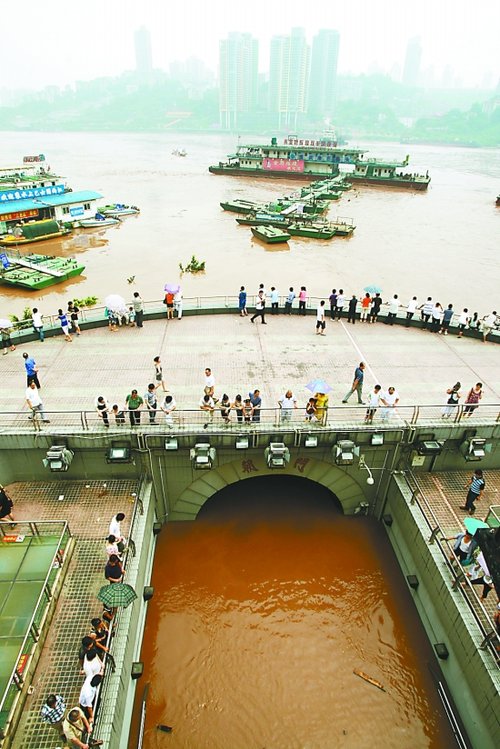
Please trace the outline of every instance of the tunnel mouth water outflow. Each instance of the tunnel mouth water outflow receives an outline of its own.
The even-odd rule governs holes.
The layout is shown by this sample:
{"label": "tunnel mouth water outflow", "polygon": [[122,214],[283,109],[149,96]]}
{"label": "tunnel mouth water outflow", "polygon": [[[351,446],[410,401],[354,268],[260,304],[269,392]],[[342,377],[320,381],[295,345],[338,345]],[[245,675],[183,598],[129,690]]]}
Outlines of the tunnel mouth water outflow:
{"label": "tunnel mouth water outflow", "polygon": [[[383,746],[387,749],[450,749],[455,745],[428,668],[435,659],[384,529],[374,518],[343,515],[339,500],[327,488],[300,477],[275,475],[245,479],[216,492],[203,506],[196,520],[166,524],[158,538],[152,580],[155,593],[149,604],[141,657],[145,667],[136,702],[136,714],[130,747],[134,747],[138,710],[144,686],[149,683],[144,749],[156,749],[162,739],[155,726],[165,724],[174,728],[168,739],[170,748],[199,747],[218,749],[273,749],[342,747],[361,749]],[[384,686],[384,692],[355,673],[361,671]]]}
{"label": "tunnel mouth water outflow", "polygon": [[196,520],[207,522],[219,522],[225,518],[229,520],[232,518],[247,522],[266,518],[270,523],[275,519],[287,518],[291,521],[295,516],[300,517],[300,522],[304,523],[304,512],[306,508],[311,518],[324,514],[328,516],[343,515],[342,505],[336,495],[327,488],[305,477],[281,475],[271,476],[267,475],[250,478],[227,486],[210,497],[200,509]]}

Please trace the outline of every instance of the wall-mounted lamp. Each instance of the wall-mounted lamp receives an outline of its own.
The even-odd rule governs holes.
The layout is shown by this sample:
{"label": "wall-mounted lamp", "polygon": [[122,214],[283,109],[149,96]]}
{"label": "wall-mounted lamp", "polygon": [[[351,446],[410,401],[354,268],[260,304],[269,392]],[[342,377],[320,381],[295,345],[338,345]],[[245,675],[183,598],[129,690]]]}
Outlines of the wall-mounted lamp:
{"label": "wall-mounted lamp", "polygon": [[216,454],[215,448],[212,448],[209,443],[197,443],[190,451],[190,458],[193,468],[197,470],[208,470],[212,468],[215,460]]}
{"label": "wall-mounted lamp", "polygon": [[342,439],[337,442],[333,449],[334,458],[337,465],[350,465],[354,463],[355,456],[359,456],[360,449],[352,440],[346,439]]}
{"label": "wall-mounted lamp", "polygon": [[308,434],[305,438],[304,443],[304,447],[309,448],[313,448],[317,447],[318,443],[318,439],[317,436]]}
{"label": "wall-mounted lamp", "polygon": [[384,444],[384,434],[379,432],[372,434],[371,437],[370,442],[372,446],[379,446]]}
{"label": "wall-mounted lamp", "polygon": [[106,463],[129,463],[132,461],[131,452],[131,448],[130,443],[112,443],[112,445],[106,452]]}
{"label": "wall-mounted lamp", "polygon": [[465,458],[468,461],[480,461],[485,457],[486,451],[488,448],[486,444],[486,439],[474,437],[470,439],[469,445],[466,453]]}
{"label": "wall-mounted lamp", "polygon": [[44,467],[48,468],[53,472],[63,472],[67,471],[74,457],[74,452],[66,447],[66,445],[53,445],[47,452],[45,457],[42,461]]}
{"label": "wall-mounted lamp", "polygon": [[283,443],[270,443],[268,448],[265,451],[265,457],[268,468],[275,469],[284,468],[290,460],[290,453],[288,447]]}
{"label": "wall-mounted lamp", "polygon": [[167,437],[165,440],[165,445],[164,443],[165,450],[170,451],[177,451],[178,449],[178,442],[177,438],[173,437]]}
{"label": "wall-mounted lamp", "polygon": [[366,483],[371,486],[375,483],[371,469],[366,464],[365,458],[364,455],[361,455],[359,461],[359,468],[368,472],[368,478],[366,479]]}
{"label": "wall-mounted lamp", "polygon": [[238,436],[235,443],[235,448],[239,450],[244,450],[249,448],[249,438],[245,436]]}

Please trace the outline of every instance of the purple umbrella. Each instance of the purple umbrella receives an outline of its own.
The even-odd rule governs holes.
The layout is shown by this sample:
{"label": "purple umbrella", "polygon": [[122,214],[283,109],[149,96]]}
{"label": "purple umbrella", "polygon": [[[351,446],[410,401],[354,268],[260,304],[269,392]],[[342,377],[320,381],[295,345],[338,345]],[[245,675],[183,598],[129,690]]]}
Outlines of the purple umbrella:
{"label": "purple umbrella", "polygon": [[177,283],[167,283],[164,287],[164,291],[168,293],[175,294],[180,290],[180,285]]}

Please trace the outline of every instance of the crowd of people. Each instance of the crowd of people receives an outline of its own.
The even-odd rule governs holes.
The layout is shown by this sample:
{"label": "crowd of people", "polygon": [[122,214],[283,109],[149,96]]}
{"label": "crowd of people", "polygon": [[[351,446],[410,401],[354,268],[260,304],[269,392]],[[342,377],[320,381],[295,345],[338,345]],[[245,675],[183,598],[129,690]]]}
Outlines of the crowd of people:
{"label": "crowd of people", "polygon": [[[147,415],[146,423],[152,426],[164,424],[169,429],[173,428],[177,401],[165,382],[161,357],[154,356],[152,364],[152,378],[142,394],[135,388],[131,389],[122,402],[111,403],[102,392],[95,398],[94,407],[105,428],[125,425],[127,418],[132,427],[140,426],[143,412]],[[232,399],[224,391],[219,398],[215,393],[215,376],[208,366],[204,371],[203,391],[197,405],[205,416],[204,429],[214,422],[214,417],[219,411],[223,425],[234,423],[247,425],[260,423],[262,404],[260,389],[256,388],[235,395]],[[368,405],[364,418],[365,423],[371,424],[379,408],[381,419],[386,422],[393,416],[400,401],[400,396],[394,384],[384,388],[376,383],[364,401],[363,389],[366,364],[362,361],[355,368],[352,384],[342,399],[342,404],[347,404],[352,395],[356,393],[358,405]],[[50,423],[46,416],[40,390],[39,369],[33,357],[24,351],[23,356],[27,380],[25,399],[30,412],[27,419],[39,419],[45,423]],[[303,420],[325,425],[329,402],[329,393],[316,391],[303,406]],[[461,383],[457,382],[445,390],[445,403],[440,414],[443,419],[454,418],[462,398]],[[299,408],[297,399],[289,388],[276,402],[269,405],[270,409],[279,408],[280,423],[291,421],[293,411]],[[479,406],[483,395],[483,386],[480,381],[471,386],[465,397],[463,416],[469,419]],[[163,421],[158,421],[160,415]]]}
{"label": "crowd of people", "polygon": [[[100,617],[91,618],[89,632],[82,639],[78,654],[80,673],[84,678],[77,705],[67,710],[65,698],[59,694],[49,694],[41,710],[41,717],[44,722],[51,726],[66,746],[86,749],[102,745],[103,741],[92,736],[94,724],[96,696],[103,679],[106,660],[114,667],[114,661],[109,651],[110,625],[115,615],[116,609],[104,606]],[[122,556],[126,549],[126,540],[122,533],[121,524],[125,518],[125,513],[117,513],[111,520],[105,544],[106,563],[104,570],[104,577],[111,584],[122,582],[124,573]]]}
{"label": "crowd of people", "polygon": [[[500,327],[500,320],[496,310],[482,317],[476,312],[471,314],[466,307],[458,314],[451,303],[444,308],[439,301],[433,301],[432,297],[427,297],[425,302],[420,303],[415,295],[405,305],[401,303],[397,294],[384,302],[380,292],[367,291],[359,296],[353,294],[349,297],[342,288],[333,288],[328,298],[331,321],[338,321],[344,318],[349,323],[355,324],[357,320],[366,323],[376,323],[381,315],[382,308],[386,306],[385,324],[392,325],[400,312],[404,313],[406,327],[410,327],[415,316],[420,319],[421,327],[435,333],[448,335],[452,322],[456,322],[457,336],[462,337],[465,329],[481,330],[485,343],[491,331]],[[262,324],[267,324],[265,320],[266,305],[269,300],[272,315],[280,314],[280,294],[273,285],[268,292],[262,283],[256,292],[255,313],[250,319],[252,323],[259,317]],[[306,309],[309,296],[305,286],[301,286],[297,293],[292,285],[284,297],[283,314],[291,315],[295,308],[298,315],[306,315]],[[321,335],[325,334],[327,308],[325,299],[318,302],[316,332]],[[238,309],[241,317],[248,316],[247,303],[248,296],[245,287],[241,285],[238,297]]]}

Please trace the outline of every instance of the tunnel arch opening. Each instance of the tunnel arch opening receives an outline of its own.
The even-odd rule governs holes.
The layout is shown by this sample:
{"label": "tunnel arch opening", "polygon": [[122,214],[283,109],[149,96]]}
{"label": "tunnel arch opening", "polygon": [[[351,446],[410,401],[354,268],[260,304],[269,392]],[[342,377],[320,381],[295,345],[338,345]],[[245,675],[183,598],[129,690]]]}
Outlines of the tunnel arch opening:
{"label": "tunnel arch opening", "polygon": [[199,510],[197,520],[206,521],[220,517],[245,516],[249,518],[266,516],[270,519],[287,516],[292,517],[297,511],[302,517],[304,508],[308,508],[314,516],[325,514],[329,515],[333,514],[344,515],[342,505],[336,494],[326,487],[306,477],[280,474],[252,477],[244,481],[229,484],[209,497]]}

